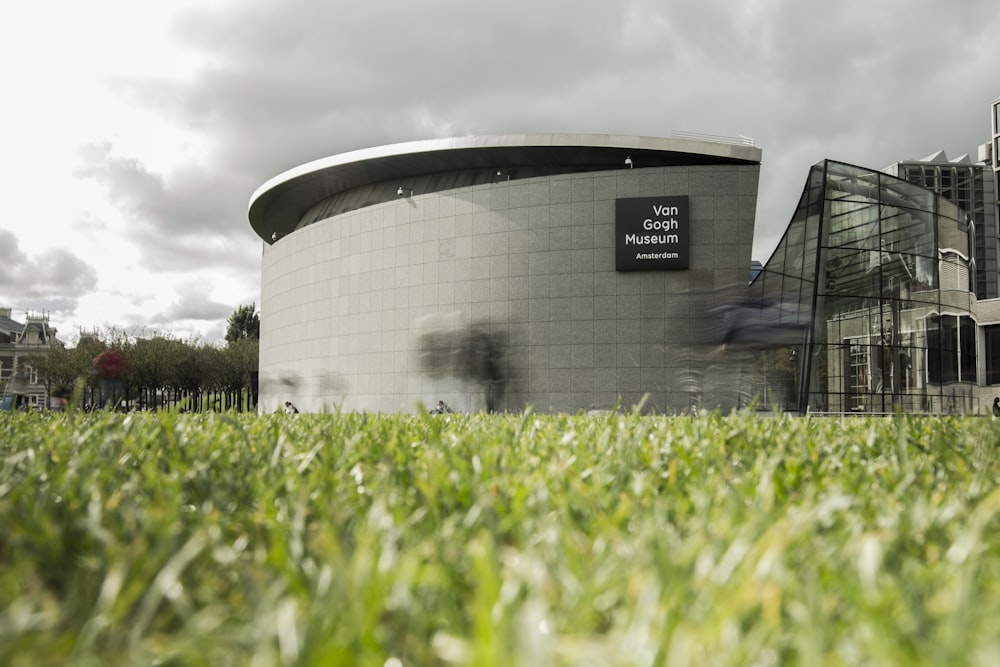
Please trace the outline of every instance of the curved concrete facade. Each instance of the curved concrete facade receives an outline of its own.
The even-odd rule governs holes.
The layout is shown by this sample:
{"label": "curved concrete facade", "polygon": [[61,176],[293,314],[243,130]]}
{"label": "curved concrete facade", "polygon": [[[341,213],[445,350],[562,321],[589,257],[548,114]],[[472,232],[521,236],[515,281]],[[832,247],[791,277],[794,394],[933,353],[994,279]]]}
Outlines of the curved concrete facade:
{"label": "curved concrete facade", "polygon": [[[707,371],[701,345],[708,342],[697,316],[704,312],[704,294],[748,282],[761,150],[747,145],[692,140],[568,135],[540,135],[418,142],[336,156],[294,169],[267,182],[250,200],[250,223],[265,242],[262,261],[260,410],[270,412],[289,399],[303,411],[342,410],[405,412],[443,400],[460,411],[534,409],[545,411],[571,411],[642,405],[644,410],[679,411],[692,405],[691,378]],[[615,270],[622,200],[645,202],[678,197],[686,203],[687,267],[668,270]],[[735,402],[735,386],[708,400],[724,406]]]}

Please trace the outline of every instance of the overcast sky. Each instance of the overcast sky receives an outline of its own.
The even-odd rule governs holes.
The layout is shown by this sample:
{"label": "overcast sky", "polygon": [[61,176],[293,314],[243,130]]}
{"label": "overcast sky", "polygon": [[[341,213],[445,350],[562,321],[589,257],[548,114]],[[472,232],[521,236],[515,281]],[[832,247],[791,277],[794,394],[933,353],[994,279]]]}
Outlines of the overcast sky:
{"label": "overcast sky", "polygon": [[5,99],[0,109],[0,306],[12,306],[14,318],[43,310],[71,345],[83,329],[138,329],[213,342],[223,336],[227,317],[240,305],[259,301],[261,241],[248,226],[248,197],[266,180],[303,162],[351,150],[411,140],[463,135],[550,132],[666,136],[675,131],[752,137],[763,152],[754,259],[766,260],[793,212],[810,166],[826,157],[875,168],[944,150],[953,159],[990,140],[989,104],[1000,95],[1000,11],[995,0],[745,0],[543,0],[490,3],[467,0],[172,0],[165,2],[51,0],[10,4],[0,25],[0,72]]}

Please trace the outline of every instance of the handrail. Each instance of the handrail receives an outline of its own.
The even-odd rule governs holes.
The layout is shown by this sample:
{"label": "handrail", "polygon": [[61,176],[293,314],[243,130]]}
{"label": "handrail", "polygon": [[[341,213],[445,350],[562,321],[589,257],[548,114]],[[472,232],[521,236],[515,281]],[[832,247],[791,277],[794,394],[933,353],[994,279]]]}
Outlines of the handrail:
{"label": "handrail", "polygon": [[720,135],[679,131],[670,131],[667,136],[673,138],[690,139],[718,143],[741,145],[753,147],[756,141],[753,138],[742,135],[735,137]]}

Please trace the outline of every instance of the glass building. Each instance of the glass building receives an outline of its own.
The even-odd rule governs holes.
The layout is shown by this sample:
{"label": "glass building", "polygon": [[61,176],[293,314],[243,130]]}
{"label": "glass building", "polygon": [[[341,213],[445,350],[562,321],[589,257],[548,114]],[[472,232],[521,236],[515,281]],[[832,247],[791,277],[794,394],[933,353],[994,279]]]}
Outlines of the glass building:
{"label": "glass building", "polygon": [[812,167],[796,211],[775,251],[750,287],[761,305],[757,328],[783,332],[773,339],[783,341],[759,353],[750,372],[751,389],[766,405],[797,412],[878,413],[894,412],[963,413],[980,411],[977,325],[974,316],[976,226],[958,205],[926,188],[879,171],[827,160]]}

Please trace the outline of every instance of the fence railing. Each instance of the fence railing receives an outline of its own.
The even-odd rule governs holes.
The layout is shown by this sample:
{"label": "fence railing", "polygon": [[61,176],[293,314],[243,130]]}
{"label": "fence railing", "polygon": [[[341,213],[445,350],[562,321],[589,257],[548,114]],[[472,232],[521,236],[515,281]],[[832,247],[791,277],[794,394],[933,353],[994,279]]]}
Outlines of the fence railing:
{"label": "fence railing", "polygon": [[668,132],[668,138],[688,139],[715,143],[719,143],[748,146],[753,147],[756,141],[752,138],[741,135],[734,137],[720,135],[677,131]]}

